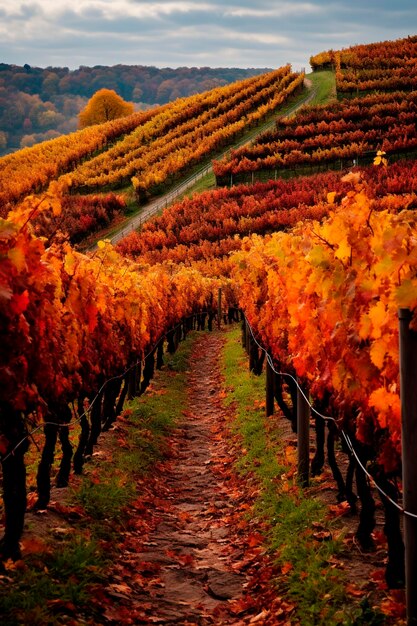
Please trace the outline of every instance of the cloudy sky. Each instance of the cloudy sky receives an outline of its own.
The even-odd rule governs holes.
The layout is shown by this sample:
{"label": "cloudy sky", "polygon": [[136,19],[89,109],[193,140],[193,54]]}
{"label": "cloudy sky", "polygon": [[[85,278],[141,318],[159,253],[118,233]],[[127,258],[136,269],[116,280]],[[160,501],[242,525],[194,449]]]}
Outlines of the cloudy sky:
{"label": "cloudy sky", "polygon": [[308,71],[310,55],[331,48],[337,49],[355,44],[394,39],[417,33],[417,0],[136,0],[0,0],[0,62],[22,65],[27,63],[33,66],[67,66],[73,69],[83,65],[114,65],[119,63],[176,67],[180,66],[243,67],[277,67],[289,62],[295,70],[305,67]]}

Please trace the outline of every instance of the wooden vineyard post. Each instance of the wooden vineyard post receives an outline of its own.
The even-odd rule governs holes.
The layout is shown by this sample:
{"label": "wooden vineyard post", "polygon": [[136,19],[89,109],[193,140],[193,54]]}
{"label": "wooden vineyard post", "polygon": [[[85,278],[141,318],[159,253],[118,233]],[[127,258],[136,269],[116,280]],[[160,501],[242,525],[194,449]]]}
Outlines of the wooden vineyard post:
{"label": "wooden vineyard post", "polygon": [[255,373],[256,371],[256,367],[258,356],[258,349],[253,336],[251,333],[249,340],[249,371]]}
{"label": "wooden vineyard post", "polygon": [[269,360],[268,355],[266,355],[266,416],[268,417],[274,414],[274,403],[275,381],[275,374],[272,366]]}
{"label": "wooden vineyard post", "polygon": [[246,351],[249,356],[250,352],[250,349],[252,336],[251,335],[251,330],[249,326],[248,322],[246,322]]}
{"label": "wooden vineyard post", "polygon": [[[399,319],[400,388],[402,423],[402,468],[403,490],[403,504],[405,511],[417,515],[417,465],[416,461],[417,441],[417,333],[409,328],[412,315],[410,309],[399,309],[398,315]],[[404,514],[405,571],[407,619],[408,626],[417,624],[417,518]]]}
{"label": "wooden vineyard post", "polygon": [[222,290],[221,286],[218,290],[218,312],[217,310],[218,318],[218,328],[219,330],[221,325],[222,305]]}
{"label": "wooden vineyard post", "polygon": [[274,388],[275,374],[269,361],[268,357],[267,355],[266,362],[266,417],[273,415],[274,411]]}
{"label": "wooden vineyard post", "polygon": [[309,436],[310,408],[308,403],[306,400],[307,392],[305,388],[301,388],[297,385],[297,439],[298,461],[298,480],[303,487],[307,487],[309,484]]}
{"label": "wooden vineyard post", "polygon": [[241,322],[241,338],[242,348],[245,349],[246,349],[246,339],[247,327],[245,318],[243,318]]}

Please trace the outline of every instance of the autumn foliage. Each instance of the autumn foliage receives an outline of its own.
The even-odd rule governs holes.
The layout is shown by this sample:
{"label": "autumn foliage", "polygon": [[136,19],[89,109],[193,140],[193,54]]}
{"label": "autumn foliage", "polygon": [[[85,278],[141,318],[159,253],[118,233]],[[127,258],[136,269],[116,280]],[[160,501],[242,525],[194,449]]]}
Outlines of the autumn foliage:
{"label": "autumn foliage", "polygon": [[233,276],[240,292],[239,301],[255,331],[281,368],[294,368],[298,377],[307,384],[313,398],[321,399],[327,392],[330,396],[333,415],[342,427],[355,434],[357,439],[376,450],[378,463],[388,472],[399,471],[401,454],[398,354],[398,307],[417,308],[417,264],[415,254],[416,213],[405,209],[397,215],[387,210],[375,211],[375,201],[369,195],[359,173],[347,175],[356,187],[340,202],[336,203],[328,218],[321,222],[303,222],[289,233],[277,233],[265,238],[253,236],[245,241],[241,251],[232,257],[235,268]]}
{"label": "autumn foliage", "polygon": [[[51,181],[70,172],[72,192],[79,189],[100,192],[106,188],[133,184],[140,200],[160,190],[161,186],[177,177],[240,134],[243,130],[256,124],[281,104],[303,84],[303,75],[292,73],[289,65],[277,70],[192,96],[143,112],[136,113],[84,128],[80,131],[41,143],[0,158],[0,215],[5,218],[8,211],[27,194],[43,192]],[[91,114],[99,112],[92,99]]]}
{"label": "autumn foliage", "polygon": [[0,216],[5,217],[14,204],[28,194],[33,193],[39,193],[46,188],[51,181],[60,175],[74,168],[79,161],[96,151],[104,149],[107,144],[112,142],[122,135],[132,131],[140,124],[144,123],[162,109],[157,109],[144,112],[139,112],[127,117],[111,121],[104,124],[95,125],[73,133],[23,149],[17,152],[0,158]]}
{"label": "autumn foliage", "polygon": [[91,98],[84,109],[79,113],[79,126],[81,129],[96,124],[100,124],[133,114],[134,110],[134,105],[123,100],[114,90],[106,89],[99,89]]}
{"label": "autumn foliage", "polygon": [[413,91],[409,93],[399,92],[388,94],[376,94],[329,104],[324,106],[309,107],[294,117],[278,119],[274,130],[262,134],[253,144],[231,151],[230,156],[214,163],[214,171],[219,184],[228,184],[232,178],[233,182],[246,182],[254,172],[266,171],[271,173],[283,170],[312,170],[324,167],[349,166],[365,159],[369,162],[378,148],[390,155],[406,155],[417,151],[416,123],[417,119],[417,92]]}
{"label": "autumn foliage", "polygon": [[[140,232],[133,232],[122,240],[116,247],[122,254],[151,263],[170,261],[176,263],[201,261],[200,267],[207,263],[206,273],[212,264],[214,273],[220,270],[213,261],[223,256],[222,272],[228,272],[228,254],[240,248],[243,237],[256,233],[262,235],[279,230],[287,230],[303,220],[312,219],[318,220],[326,216],[333,207],[329,202],[327,190],[332,190],[334,199],[339,200],[352,189],[352,183],[345,180],[341,172],[327,172],[316,175],[300,177],[217,189],[199,194],[168,207],[162,215],[145,223]],[[388,168],[363,167],[358,169],[367,184],[367,192],[372,196],[375,210],[390,208],[393,212],[416,205],[414,180],[417,174],[417,161],[397,162]]]}
{"label": "autumn foliage", "polygon": [[73,244],[78,244],[90,236],[104,229],[111,224],[122,218],[126,210],[126,200],[124,196],[112,193],[85,195],[67,194],[61,199],[62,212],[56,216],[43,212],[35,216],[32,222],[36,234],[47,238],[49,242],[60,236],[65,236]]}
{"label": "autumn foliage", "polygon": [[417,73],[417,36],[412,36],[404,39],[352,46],[338,51],[331,50],[320,53],[310,58],[311,67],[315,70],[334,68],[336,72],[336,86],[339,95],[357,94],[359,92],[411,90],[415,89]]}
{"label": "autumn foliage", "polygon": [[189,314],[212,307],[223,279],[212,280],[205,278],[192,268],[139,266],[122,257],[107,243],[101,242],[95,255],[89,257],[74,251],[68,243],[55,243],[47,248],[44,241],[33,234],[30,222],[35,213],[51,211],[58,214],[62,208],[59,199],[52,193],[39,200],[29,199],[0,224],[1,258],[0,291],[2,342],[0,366],[2,381],[0,404],[25,412],[38,408],[41,416],[49,402],[68,402],[76,398],[81,389],[91,392],[99,387],[99,380],[123,373],[135,360],[140,360],[167,330]]}
{"label": "autumn foliage", "polygon": [[278,107],[303,83],[303,76],[291,72],[289,65],[275,71],[186,98],[176,100],[111,148],[75,168],[71,175],[72,188],[97,189],[109,186],[114,188],[132,182],[140,201],[160,189],[160,185],[170,181],[215,151],[222,148],[246,129],[256,125],[265,115]]}
{"label": "autumn foliage", "polygon": [[[84,255],[72,246],[86,235],[114,221],[126,207],[124,197],[108,191],[130,183],[141,202],[257,124],[301,87],[305,77],[286,68],[184,99],[145,113],[137,113],[1,158],[0,283],[0,452],[9,469],[8,490],[15,495],[15,469],[19,469],[20,510],[7,514],[20,520],[5,556],[16,557],[26,503],[23,456],[28,422],[69,422],[77,403],[79,420],[86,404],[91,408],[91,432],[95,400],[100,409],[109,382],[124,379],[128,388],[128,373],[145,364],[160,342],[191,315],[217,314],[218,290],[222,287],[222,314],[237,303],[281,371],[292,371],[308,388],[313,402],[322,402],[341,428],[370,451],[375,465],[386,475],[399,475],[401,460],[397,308],[417,309],[416,194],[417,161],[391,163],[394,155],[409,155],[417,149],[417,91],[376,94],[303,110],[297,117],[278,119],[275,129],[215,164],[217,179],[229,186],[178,202],[113,248],[109,241],[99,241],[96,252]],[[233,178],[264,170],[317,168],[354,162],[365,154],[379,166],[356,167],[346,176],[339,172],[232,187]],[[113,404],[121,390],[121,385],[113,391]]]}

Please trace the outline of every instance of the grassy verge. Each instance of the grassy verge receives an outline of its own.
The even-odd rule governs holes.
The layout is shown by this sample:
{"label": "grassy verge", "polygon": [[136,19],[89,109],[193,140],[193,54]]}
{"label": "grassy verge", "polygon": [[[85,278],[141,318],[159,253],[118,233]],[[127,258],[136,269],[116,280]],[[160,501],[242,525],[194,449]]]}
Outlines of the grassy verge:
{"label": "grassy verge", "polygon": [[282,421],[276,416],[265,418],[264,400],[265,394],[265,378],[249,374],[247,360],[241,347],[239,331],[235,330],[228,334],[223,357],[223,369],[226,387],[230,392],[226,401],[234,405],[235,411],[234,430],[241,438],[243,455],[237,463],[238,472],[256,477],[260,486],[260,494],[255,503],[256,514],[266,520],[270,530],[267,539],[267,548],[273,559],[281,569],[282,574],[276,582],[278,593],[293,601],[297,605],[293,619],[304,626],[370,624],[381,623],[376,615],[360,604],[352,605],[352,599],[346,596],[344,575],[338,566],[338,556],[343,549],[343,534],[333,521],[326,518],[327,508],[298,486],[294,472],[295,448],[282,440]]}
{"label": "grassy verge", "polygon": [[100,440],[97,453],[85,467],[85,475],[69,489],[64,502],[51,507],[51,511],[43,515],[28,514],[23,542],[24,560],[13,563],[9,560],[0,574],[0,613],[2,626],[29,624],[33,626],[101,623],[93,598],[99,598],[112,567],[112,547],[129,523],[129,504],[138,497],[137,479],[151,471],[155,463],[163,457],[167,449],[167,436],[180,416],[185,404],[186,384],[185,379],[188,360],[193,341],[192,333],[180,346],[176,354],[165,356],[165,369],[157,373],[147,393],[132,402],[115,430],[109,432]]}
{"label": "grassy verge", "polygon": [[310,73],[305,77],[312,81],[313,87],[316,92],[316,94],[309,104],[314,105],[319,105],[326,104],[331,101],[336,100],[336,85],[334,72],[330,71],[319,71]]}
{"label": "grassy verge", "polygon": [[215,177],[213,172],[211,172],[199,179],[194,185],[190,187],[182,194],[176,199],[176,202],[181,200],[186,197],[191,198],[194,194],[203,192],[204,191],[214,190],[216,187]]}

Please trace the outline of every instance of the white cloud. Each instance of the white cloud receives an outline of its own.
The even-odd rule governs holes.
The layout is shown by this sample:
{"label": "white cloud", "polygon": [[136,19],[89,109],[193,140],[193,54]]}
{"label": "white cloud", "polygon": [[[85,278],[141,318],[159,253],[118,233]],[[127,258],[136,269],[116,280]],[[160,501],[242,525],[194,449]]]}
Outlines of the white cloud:
{"label": "white cloud", "polygon": [[179,29],[171,35],[177,40],[185,39],[201,41],[202,45],[206,42],[214,42],[218,41],[221,46],[226,43],[229,47],[231,41],[240,42],[245,42],[263,45],[284,45],[289,43],[290,39],[284,35],[261,32],[237,32],[231,29],[227,29],[222,27],[210,26],[206,26],[203,39],[200,32],[191,27],[184,27]]}
{"label": "white cloud", "polygon": [[313,13],[316,14],[322,11],[321,7],[317,4],[300,2],[302,3],[277,2],[272,6],[268,8],[236,7],[227,8],[224,12],[226,16],[246,17],[265,18],[277,18],[285,16],[293,16],[309,14]]}
{"label": "white cloud", "polygon": [[211,66],[272,67],[291,63],[296,67],[307,67],[310,55],[324,49],[342,47],[361,42],[389,39],[413,34],[412,28],[417,22],[417,6],[414,0],[373,0],[369,3],[357,0],[241,0],[73,0],[0,0],[0,62],[43,66],[52,65],[68,66],[124,63],[165,66],[194,65],[198,63]]}
{"label": "white cloud", "polygon": [[165,16],[188,13],[192,11],[205,12],[212,10],[214,5],[210,3],[189,1],[151,2],[132,2],[128,0],[76,0],[66,5],[53,0],[38,0],[32,3],[10,0],[3,0],[3,7],[8,17],[18,19],[24,16],[28,9],[31,13],[34,9],[38,13],[42,14],[45,19],[52,19],[64,15],[70,11],[78,15],[100,15],[107,19],[113,19],[122,15],[138,18],[152,18],[156,19]]}

